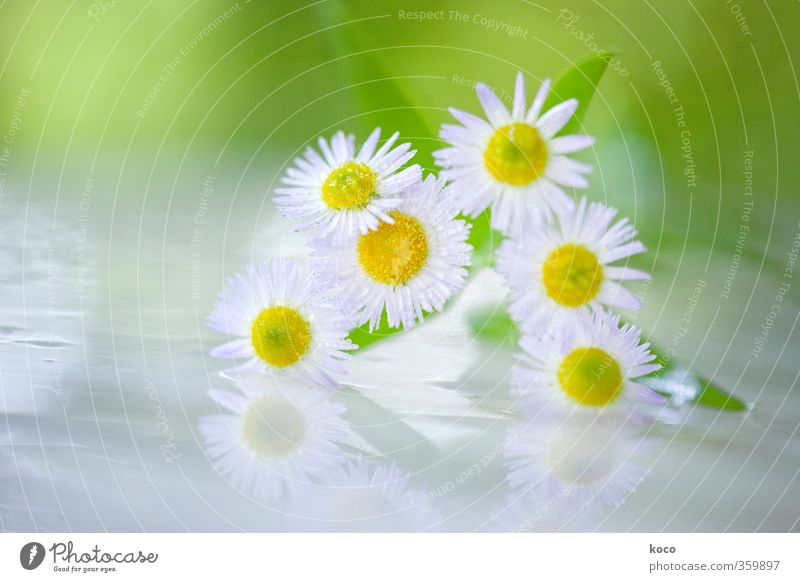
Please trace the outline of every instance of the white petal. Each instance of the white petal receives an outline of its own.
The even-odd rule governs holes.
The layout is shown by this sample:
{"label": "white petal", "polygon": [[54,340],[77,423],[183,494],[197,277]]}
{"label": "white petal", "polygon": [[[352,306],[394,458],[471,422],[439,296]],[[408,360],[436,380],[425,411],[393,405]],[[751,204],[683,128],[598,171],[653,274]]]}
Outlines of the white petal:
{"label": "white petal", "polygon": [[439,136],[445,141],[457,147],[464,148],[474,148],[482,150],[486,147],[486,142],[491,133],[491,129],[487,132],[479,132],[463,126],[448,124],[443,124],[440,129]]}
{"label": "white petal", "polygon": [[449,111],[452,115],[468,129],[491,132],[491,126],[484,120],[474,115],[451,107]]}
{"label": "white petal", "polygon": [[[333,168],[337,167],[336,158],[331,149],[327,141],[323,137],[319,137],[318,144],[323,153],[325,160],[330,167]],[[339,133],[344,133],[340,131]]]}
{"label": "white petal", "polygon": [[650,274],[643,271],[627,267],[604,266],[603,269],[605,275],[610,279],[623,280],[650,280],[651,278]]}
{"label": "white petal", "polygon": [[353,139],[352,136],[348,138],[343,131],[338,131],[332,138],[331,143],[336,160],[337,165],[345,163],[348,159],[352,157],[351,144]]}
{"label": "white petal", "polygon": [[223,344],[213,349],[209,354],[213,357],[230,359],[233,358],[240,358],[251,357],[253,354],[253,350],[251,342],[245,339],[238,339]]}
{"label": "white petal", "polygon": [[506,125],[511,121],[509,113],[506,107],[503,103],[488,86],[482,83],[478,83],[476,87],[476,92],[489,121],[495,127],[500,127]]}
{"label": "white petal", "polygon": [[549,79],[545,79],[542,84],[529,110],[525,121],[530,124],[534,124],[538,118],[545,101],[549,93],[551,83]]}
{"label": "white petal", "polygon": [[603,257],[604,261],[611,263],[617,260],[631,256],[645,251],[646,250],[643,244],[639,241],[634,241],[620,246],[605,252]]}
{"label": "white petal", "polygon": [[208,391],[208,395],[218,404],[231,412],[239,414],[246,409],[248,402],[247,398],[243,395],[224,390],[213,389]]}
{"label": "white petal", "polygon": [[394,132],[381,147],[372,157],[369,161],[368,165],[372,166],[380,162],[381,158],[390,150],[399,137],[399,132]]}
{"label": "white petal", "polygon": [[[633,398],[639,401],[651,404],[662,404],[666,402],[667,398],[655,391],[640,384],[631,382],[629,385],[631,386],[633,394],[632,393]],[[645,371],[643,375],[654,372],[661,367],[658,365],[650,365],[648,371]]]}
{"label": "white petal", "polygon": [[372,157],[380,137],[381,129],[376,127],[369,136],[359,152],[357,157],[357,161],[364,163]]}
{"label": "white petal", "polygon": [[589,184],[587,179],[579,173],[569,171],[560,164],[550,163],[547,168],[545,176],[552,181],[563,186],[575,188],[587,188]]}
{"label": "white petal", "polygon": [[522,121],[525,117],[526,102],[525,91],[525,83],[522,71],[518,71],[516,78],[513,105],[512,116],[514,120]]}
{"label": "white petal", "polygon": [[578,106],[578,101],[575,99],[570,99],[553,107],[544,114],[536,123],[537,128],[545,139],[549,139],[556,135],[567,123],[574,114]]}
{"label": "white petal", "polygon": [[560,154],[574,153],[594,145],[595,138],[587,135],[566,135],[568,136],[555,137],[549,144],[549,148],[553,153]]}
{"label": "white petal", "polygon": [[641,305],[640,299],[630,291],[619,284],[612,281],[605,280],[600,292],[597,297],[599,301],[613,307],[633,310],[638,309]]}

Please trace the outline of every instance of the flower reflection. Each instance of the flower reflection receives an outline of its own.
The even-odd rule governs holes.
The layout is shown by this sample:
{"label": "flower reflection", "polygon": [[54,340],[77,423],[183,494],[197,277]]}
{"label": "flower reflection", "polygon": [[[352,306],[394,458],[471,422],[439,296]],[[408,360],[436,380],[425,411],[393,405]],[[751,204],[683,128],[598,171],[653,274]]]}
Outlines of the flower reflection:
{"label": "flower reflection", "polygon": [[618,423],[615,417],[600,419],[588,424],[585,417],[573,416],[564,421],[551,420],[533,425],[522,425],[509,430],[513,436],[505,453],[509,486],[518,502],[531,505],[535,508],[548,507],[549,516],[557,516],[562,523],[575,517],[586,518],[593,517],[604,509],[621,505],[636,488],[648,472],[641,455],[656,446],[657,442],[651,438],[640,436],[635,425]]}

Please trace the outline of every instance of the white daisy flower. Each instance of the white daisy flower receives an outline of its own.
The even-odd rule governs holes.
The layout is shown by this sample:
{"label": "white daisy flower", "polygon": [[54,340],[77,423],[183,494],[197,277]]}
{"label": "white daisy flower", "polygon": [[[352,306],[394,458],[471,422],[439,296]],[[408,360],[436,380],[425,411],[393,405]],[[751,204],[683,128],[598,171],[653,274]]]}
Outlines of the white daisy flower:
{"label": "white daisy flower", "polygon": [[304,378],[312,382],[336,386],[331,374],[342,374],[345,370],[342,362],[347,356],[344,351],[356,348],[347,338],[351,325],[345,315],[353,312],[344,303],[328,300],[314,277],[301,275],[299,265],[294,260],[273,260],[269,266],[263,263],[249,266],[245,272],[230,278],[208,320],[210,328],[239,338],[216,347],[210,354],[215,357],[245,359],[244,367],[253,367],[283,375],[290,373]]}
{"label": "white daisy flower", "polygon": [[307,488],[296,492],[291,512],[308,520],[304,528],[315,531],[406,532],[416,532],[431,529],[441,520],[440,515],[432,505],[424,491],[412,488],[409,475],[393,464],[374,464],[360,457],[327,474],[320,484],[311,484]]}
{"label": "white daisy flower", "polygon": [[430,175],[411,192],[405,193],[402,204],[389,213],[393,221],[381,223],[376,230],[339,244],[330,241],[318,242],[312,264],[324,281],[338,288],[345,302],[359,307],[360,315],[359,324],[369,321],[372,330],[379,325],[385,308],[388,326],[409,328],[423,319],[424,313],[442,309],[447,299],[464,286],[472,248],[466,241],[470,227],[462,220],[454,219],[457,214],[444,182]]}
{"label": "white daisy flower", "polygon": [[331,236],[338,239],[347,238],[376,229],[383,222],[393,223],[389,213],[400,205],[400,193],[421,180],[421,169],[416,164],[400,170],[415,154],[408,142],[392,148],[400,135],[396,132],[378,149],[380,128],[373,131],[357,153],[355,145],[355,137],[338,130],[329,142],[319,137],[319,146],[322,156],[309,146],[303,156],[294,159],[295,167],[289,169],[281,182],[287,186],[275,190],[278,196],[273,199],[283,217],[303,220],[299,229],[314,231],[314,236],[320,238]]}
{"label": "white daisy flower", "polygon": [[520,397],[522,403],[536,413],[543,411],[556,411],[562,413],[621,411],[634,406],[637,402],[660,403],[665,400],[659,394],[636,381],[660,368],[649,349],[650,343],[640,343],[640,331],[629,323],[619,327],[619,316],[600,311],[592,317],[585,314],[577,319],[574,325],[555,328],[544,334],[533,335],[523,334],[520,343],[521,353],[517,355],[518,361],[511,370],[511,383],[514,394]]}
{"label": "white daisy flower", "polygon": [[330,401],[330,391],[324,388],[294,383],[278,383],[275,379],[253,371],[245,371],[236,376],[237,391],[211,390],[208,395],[223,409],[223,414],[200,418],[199,427],[208,454],[217,470],[237,488],[263,498],[275,497],[287,488],[303,485],[313,477],[318,477],[344,463],[346,458],[339,444],[349,436],[349,424],[341,418],[346,406]]}
{"label": "white daisy flower", "polygon": [[508,312],[527,333],[534,333],[548,326],[568,325],[581,312],[598,312],[605,307],[638,309],[640,301],[633,293],[621,285],[619,281],[649,279],[648,273],[615,263],[645,250],[644,244],[635,239],[637,232],[627,219],[621,219],[611,224],[618,211],[598,203],[587,204],[586,198],[582,198],[576,208],[558,210],[556,224],[549,223],[513,235],[502,243],[497,254],[497,270],[507,278],[514,299]]}
{"label": "white daisy flower", "polygon": [[575,204],[559,186],[586,188],[588,183],[583,175],[591,171],[591,166],[575,161],[566,155],[585,149],[593,144],[593,138],[583,135],[556,136],[574,114],[578,105],[577,99],[570,99],[553,107],[543,114],[541,110],[550,89],[549,79],[544,81],[530,108],[526,104],[524,79],[521,71],[517,75],[512,111],[482,82],[475,87],[488,121],[451,107],[450,112],[463,125],[443,125],[439,136],[452,146],[433,153],[442,170],[440,175],[456,185],[462,212],[474,217],[491,205],[491,221],[494,228],[507,234],[548,217],[551,209],[566,208]]}
{"label": "white daisy flower", "polygon": [[507,479],[515,504],[519,504],[516,514],[522,515],[521,509],[527,506],[538,519],[529,519],[519,525],[520,529],[531,531],[565,526],[572,520],[582,521],[594,516],[605,508],[620,506],[649,472],[640,462],[642,454],[657,447],[657,441],[638,436],[624,424],[598,421],[588,424],[573,418],[559,424],[539,421],[511,429],[510,444],[504,452],[508,474]]}

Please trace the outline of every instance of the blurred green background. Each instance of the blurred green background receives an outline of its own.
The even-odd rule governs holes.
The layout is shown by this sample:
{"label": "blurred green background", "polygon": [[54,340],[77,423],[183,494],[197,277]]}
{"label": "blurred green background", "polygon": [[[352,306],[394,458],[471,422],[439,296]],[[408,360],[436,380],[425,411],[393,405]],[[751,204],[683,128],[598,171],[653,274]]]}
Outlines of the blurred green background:
{"label": "blurred green background", "polygon": [[[418,142],[436,138],[407,130],[409,111],[390,109],[412,102],[434,127],[447,118],[444,109],[451,104],[474,112],[478,106],[471,86],[477,79],[510,93],[515,70],[525,70],[531,83],[556,75],[589,50],[587,43],[619,51],[619,71],[609,70],[586,120],[586,131],[599,136],[593,191],[657,224],[643,235],[651,245],[659,242],[660,216],[667,209],[664,243],[682,244],[688,228],[690,241],[733,249],[742,203],[744,151],[753,150],[757,202],[754,215],[757,236],[749,236],[748,249],[781,263],[783,247],[770,245],[762,234],[796,229],[798,165],[790,162],[798,152],[798,80],[791,63],[798,57],[796,33],[800,8],[795,2],[634,2],[620,1],[555,3],[500,0],[493,2],[231,2],[220,0],[181,2],[85,1],[4,2],[1,10],[0,112],[10,125],[21,92],[27,91],[26,108],[13,148],[17,169],[21,160],[88,171],[98,158],[113,164],[124,156],[138,163],[170,163],[170,157],[212,152],[222,165],[237,169],[252,156],[276,155],[283,161],[317,134],[329,135],[336,126],[360,130],[376,121]],[[697,175],[697,188],[688,190],[675,116],[652,63],[658,60],[685,112]],[[356,97],[358,91],[377,94],[389,112],[365,111]],[[373,77],[375,60],[395,79],[389,84]],[[422,22],[408,15],[417,11],[435,12]]]}

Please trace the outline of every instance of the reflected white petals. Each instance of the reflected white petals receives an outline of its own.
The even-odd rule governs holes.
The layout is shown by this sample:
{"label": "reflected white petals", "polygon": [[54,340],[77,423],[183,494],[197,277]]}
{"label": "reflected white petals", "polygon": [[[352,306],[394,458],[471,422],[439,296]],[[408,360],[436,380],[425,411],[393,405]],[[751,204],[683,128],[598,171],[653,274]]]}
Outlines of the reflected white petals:
{"label": "reflected white petals", "polygon": [[215,468],[237,488],[263,499],[275,498],[285,491],[302,486],[314,478],[319,478],[344,463],[344,455],[339,443],[349,436],[349,425],[341,417],[345,407],[330,401],[330,392],[326,389],[307,384],[279,383],[263,374],[244,372],[236,376],[235,387],[231,390],[211,390],[208,395],[220,408],[220,414],[206,416],[200,419],[199,428],[207,453]]}
{"label": "reflected white petals", "polygon": [[425,492],[415,487],[411,482],[411,477],[392,463],[369,462],[360,457],[329,473],[317,484],[313,484],[298,490],[294,497],[290,511],[297,516],[302,529],[312,531],[393,532],[420,532],[433,530],[441,519],[438,512],[428,499]]}
{"label": "reflected white petals", "polygon": [[657,448],[659,442],[643,437],[629,427],[616,422],[596,422],[591,424],[572,419],[559,422],[550,420],[534,423],[521,423],[509,431],[505,453],[509,487],[512,491],[500,521],[501,527],[509,531],[539,531],[566,528],[573,522],[589,519],[605,509],[620,506],[633,493],[648,471],[644,463],[647,451]]}

